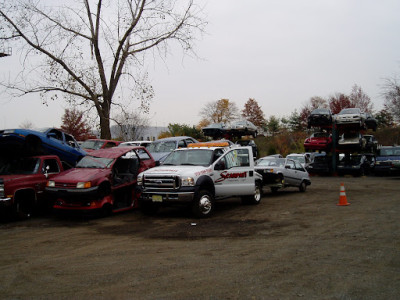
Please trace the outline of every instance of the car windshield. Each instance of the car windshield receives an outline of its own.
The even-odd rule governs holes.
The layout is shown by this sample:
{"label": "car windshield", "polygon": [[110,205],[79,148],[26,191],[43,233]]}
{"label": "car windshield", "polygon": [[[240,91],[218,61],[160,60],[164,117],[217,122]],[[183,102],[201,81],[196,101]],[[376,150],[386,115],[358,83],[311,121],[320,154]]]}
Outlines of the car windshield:
{"label": "car windshield", "polygon": [[110,167],[110,166],[114,160],[115,159],[109,158],[96,157],[88,155],[84,157],[77,163],[76,168],[97,168],[104,169]]}
{"label": "car windshield", "polygon": [[291,155],[287,156],[287,158],[300,162],[302,164],[306,163],[305,162],[305,160],[304,156],[289,156]]}
{"label": "car windshield", "polygon": [[80,147],[84,149],[86,149],[97,150],[101,148],[104,143],[104,141],[100,141],[88,140],[84,142],[83,142],[81,146]]}
{"label": "car windshield", "polygon": [[180,151],[180,150],[172,152],[164,161],[163,165],[193,165],[208,166],[211,164],[213,156],[213,150],[209,149],[192,149],[188,150]]}
{"label": "car windshield", "polygon": [[340,114],[358,114],[360,113],[360,109],[356,108],[346,108],[348,109],[344,109],[338,114],[342,115]]}
{"label": "car windshield", "polygon": [[396,147],[398,148],[393,147],[393,148],[384,149],[380,149],[379,153],[380,153],[381,156],[400,156],[400,147]]}
{"label": "car windshield", "polygon": [[0,169],[0,175],[26,175],[33,174],[37,173],[40,163],[40,160],[37,158],[21,158],[17,159],[9,160],[1,164]]}
{"label": "car windshield", "polygon": [[170,152],[176,149],[176,142],[174,141],[161,141],[159,142],[154,142],[148,146],[148,151],[152,153],[155,153]]}
{"label": "car windshield", "polygon": [[277,158],[265,158],[257,161],[256,164],[258,166],[279,167],[283,167],[285,164],[285,159]]}
{"label": "car windshield", "polygon": [[315,133],[314,132],[313,137],[319,138],[320,137],[329,137],[329,133],[321,132],[317,132],[319,133]]}

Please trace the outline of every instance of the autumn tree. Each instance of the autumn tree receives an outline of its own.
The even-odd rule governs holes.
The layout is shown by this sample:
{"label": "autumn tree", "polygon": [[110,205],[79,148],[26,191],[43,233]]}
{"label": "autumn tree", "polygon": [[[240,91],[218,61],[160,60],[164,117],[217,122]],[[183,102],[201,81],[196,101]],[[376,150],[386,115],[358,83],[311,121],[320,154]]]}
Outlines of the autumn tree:
{"label": "autumn tree", "polygon": [[337,93],[334,95],[329,97],[329,101],[328,99],[330,109],[332,112],[332,114],[338,114],[342,109],[346,108],[350,108],[355,107],[352,103],[349,97],[342,93]]}
{"label": "autumn tree", "polygon": [[389,113],[393,116],[396,121],[400,121],[400,84],[398,80],[398,78],[394,77],[392,78],[386,78],[382,87],[383,91],[383,95],[385,99],[385,105],[388,110]]}
{"label": "autumn tree", "polygon": [[265,126],[266,122],[263,111],[262,112],[261,108],[258,103],[255,99],[250,98],[245,104],[241,114],[243,118],[251,122],[256,126],[262,128]]}
{"label": "autumn tree", "polygon": [[203,140],[205,138],[200,129],[199,129],[194,126],[190,126],[185,124],[171,123],[169,124],[168,125],[168,131],[166,132],[162,132],[159,137],[160,138],[170,137],[179,136],[189,136],[199,140]]}
{"label": "autumn tree", "polygon": [[392,127],[394,123],[394,120],[389,108],[388,109],[387,105],[384,105],[384,108],[377,113],[375,115],[375,119],[377,120],[378,126],[379,128]]}
{"label": "autumn tree", "polygon": [[86,119],[84,116],[84,112],[80,111],[76,109],[66,109],[62,118],[62,124],[61,129],[66,132],[74,136],[76,140],[83,141],[91,137],[94,137]]}
{"label": "autumn tree", "polygon": [[269,135],[274,136],[279,132],[280,128],[280,122],[279,118],[278,118],[274,116],[270,116],[266,122],[266,126],[265,127]]}
{"label": "autumn tree", "polygon": [[205,105],[201,110],[200,114],[204,120],[210,120],[210,123],[227,123],[238,118],[238,109],[235,103],[230,101],[229,99],[222,99],[210,102]]}
{"label": "autumn tree", "polygon": [[175,41],[181,46],[183,53],[195,54],[193,48],[196,34],[203,32],[206,23],[200,17],[201,10],[194,4],[194,0],[177,1],[173,0],[123,0],[117,1],[95,0],[64,1],[56,4],[48,1],[14,0],[11,5],[10,1],[0,0],[1,39],[12,39],[22,53],[23,70],[15,79],[3,84],[14,97],[32,93],[39,93],[45,100],[62,94],[68,102],[86,105],[95,111],[99,121],[101,132],[101,138],[111,138],[110,124],[112,112],[118,108],[126,109],[132,99],[138,99],[140,107],[148,110],[153,94],[153,89],[147,78],[147,73],[143,71],[147,54],[151,49],[153,55],[168,56],[170,42]]}

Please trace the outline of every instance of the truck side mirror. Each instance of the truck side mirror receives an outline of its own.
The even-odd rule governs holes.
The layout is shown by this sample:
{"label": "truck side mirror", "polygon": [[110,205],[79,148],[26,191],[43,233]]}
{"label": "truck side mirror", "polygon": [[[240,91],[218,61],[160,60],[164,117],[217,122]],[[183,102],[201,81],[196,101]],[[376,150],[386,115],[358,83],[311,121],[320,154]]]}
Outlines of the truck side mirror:
{"label": "truck side mirror", "polygon": [[215,165],[214,169],[217,170],[224,170],[225,168],[225,162],[221,160]]}

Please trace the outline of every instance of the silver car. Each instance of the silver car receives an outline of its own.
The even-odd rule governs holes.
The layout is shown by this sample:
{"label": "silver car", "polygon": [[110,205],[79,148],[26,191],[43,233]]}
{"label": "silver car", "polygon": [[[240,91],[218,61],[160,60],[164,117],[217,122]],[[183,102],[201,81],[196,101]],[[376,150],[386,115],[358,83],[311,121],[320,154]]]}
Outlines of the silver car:
{"label": "silver car", "polygon": [[361,112],[362,111],[358,108],[347,108],[343,109],[335,116],[336,124],[358,124],[363,127],[365,120],[365,114]]}
{"label": "silver car", "polygon": [[255,170],[263,176],[263,183],[264,187],[269,187],[273,193],[280,189],[288,187],[297,187],[302,192],[306,191],[307,186],[311,184],[311,181],[308,173],[302,165],[298,162],[294,160],[269,156],[261,158],[256,161]]}

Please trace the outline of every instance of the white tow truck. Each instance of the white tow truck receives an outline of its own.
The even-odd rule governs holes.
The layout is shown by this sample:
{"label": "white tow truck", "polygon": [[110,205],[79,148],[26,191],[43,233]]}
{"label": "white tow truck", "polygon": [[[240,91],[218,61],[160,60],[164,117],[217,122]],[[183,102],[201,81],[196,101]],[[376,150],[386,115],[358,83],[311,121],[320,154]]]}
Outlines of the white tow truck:
{"label": "white tow truck", "polygon": [[241,197],[243,203],[254,204],[259,204],[262,196],[262,176],[254,171],[254,159],[251,147],[243,147],[236,145],[230,145],[226,142],[208,142],[188,144],[188,148],[177,149],[168,156],[162,165],[145,171],[138,175],[138,185],[141,189],[140,206],[145,213],[155,213],[160,206],[185,205],[190,207],[194,215],[201,218],[212,214],[216,200],[229,197]]}

